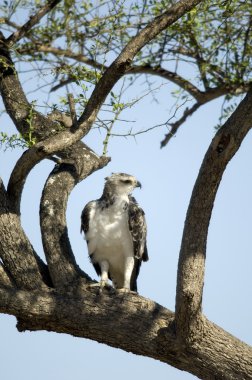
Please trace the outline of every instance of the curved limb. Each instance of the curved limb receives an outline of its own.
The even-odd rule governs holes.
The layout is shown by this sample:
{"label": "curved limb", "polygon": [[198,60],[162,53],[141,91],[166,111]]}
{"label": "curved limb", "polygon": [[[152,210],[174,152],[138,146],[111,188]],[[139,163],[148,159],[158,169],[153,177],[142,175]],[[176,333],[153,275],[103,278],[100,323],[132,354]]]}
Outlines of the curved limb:
{"label": "curved limb", "polygon": [[45,282],[48,283],[47,268],[37,256],[31,244],[27,238],[20,224],[20,218],[13,210],[11,203],[9,200],[2,181],[0,179],[0,256],[6,269],[14,280],[17,286],[21,288],[31,289],[45,287]]}
{"label": "curved limb", "polygon": [[15,282],[14,281],[10,275],[6,270],[6,269],[0,260],[0,286],[9,287],[13,287],[15,286]]}
{"label": "curved limb", "polygon": [[88,275],[82,272],[77,264],[69,241],[66,220],[66,209],[69,196],[75,185],[94,171],[100,169],[108,163],[109,159],[99,157],[83,143],[79,142],[70,149],[59,154],[62,158],[72,163],[56,165],[48,178],[43,191],[40,208],[40,221],[43,245],[50,273],[55,287],[60,288],[66,287],[75,283],[82,277],[82,281],[86,282],[91,280]]}
{"label": "curved limb", "polygon": [[252,87],[232,115],[216,134],[211,143],[203,161],[197,180],[194,187],[187,213],[180,252],[177,279],[176,308],[176,318],[177,336],[187,343],[191,336],[190,332],[194,332],[200,331],[198,323],[201,319],[201,309],[204,279],[204,274],[206,251],[206,245],[209,223],[216,194],[223,174],[227,165],[239,148],[246,135],[252,126],[251,122],[252,118]]}

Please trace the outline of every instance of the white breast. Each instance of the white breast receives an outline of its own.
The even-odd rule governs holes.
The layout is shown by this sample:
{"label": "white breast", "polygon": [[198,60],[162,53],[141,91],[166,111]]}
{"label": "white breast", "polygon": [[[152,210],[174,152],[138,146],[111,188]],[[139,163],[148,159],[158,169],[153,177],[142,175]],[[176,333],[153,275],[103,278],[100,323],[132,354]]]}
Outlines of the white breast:
{"label": "white breast", "polygon": [[109,264],[109,270],[113,278],[113,273],[119,273],[123,274],[125,270],[125,261],[127,257],[133,257],[133,244],[128,225],[128,212],[125,208],[125,199],[120,197],[113,205],[103,209],[100,208],[96,201],[94,203],[94,207],[90,214],[89,229],[86,235],[86,240],[88,240],[88,249],[90,256],[92,253],[92,261],[100,263],[99,262],[103,260],[107,260]]}

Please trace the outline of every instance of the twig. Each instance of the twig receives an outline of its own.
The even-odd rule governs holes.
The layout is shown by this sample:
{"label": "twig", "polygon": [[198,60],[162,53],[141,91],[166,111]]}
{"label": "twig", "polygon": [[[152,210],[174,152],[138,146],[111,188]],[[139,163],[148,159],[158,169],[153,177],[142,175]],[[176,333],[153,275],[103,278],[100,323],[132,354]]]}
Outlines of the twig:
{"label": "twig", "polygon": [[68,96],[68,100],[69,106],[70,114],[72,121],[72,126],[75,127],[77,126],[77,119],[75,107],[74,98],[72,93],[68,93],[67,98]]}
{"label": "twig", "polygon": [[178,130],[180,126],[184,123],[188,116],[190,116],[203,104],[199,103],[195,103],[191,108],[186,108],[183,115],[177,122],[170,124],[171,128],[169,132],[165,136],[165,137],[161,142],[161,148],[162,148],[167,145],[167,144],[172,137],[174,137],[175,134]]}
{"label": "twig", "polygon": [[20,27],[20,29],[14,32],[11,36],[6,39],[6,42],[10,48],[14,43],[15,43],[25,36],[26,33],[30,31],[30,29],[40,21],[43,17],[45,15],[53,9],[61,0],[52,0],[47,2],[45,6],[40,9],[36,14],[30,17],[29,21],[27,21],[24,25]]}

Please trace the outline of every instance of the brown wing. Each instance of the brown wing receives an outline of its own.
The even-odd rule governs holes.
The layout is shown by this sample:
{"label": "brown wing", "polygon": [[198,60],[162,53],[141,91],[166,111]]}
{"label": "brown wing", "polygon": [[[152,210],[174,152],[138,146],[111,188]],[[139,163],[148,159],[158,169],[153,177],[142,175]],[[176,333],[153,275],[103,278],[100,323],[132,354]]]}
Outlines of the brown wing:
{"label": "brown wing", "polygon": [[132,237],[133,243],[134,254],[135,262],[134,267],[131,278],[131,284],[130,286],[132,291],[137,291],[137,277],[138,277],[142,261],[146,261],[149,259],[148,256],[146,241],[147,229],[144,212],[139,206],[134,198],[130,196],[130,201],[128,209],[128,217],[129,229]]}
{"label": "brown wing", "polygon": [[141,209],[133,197],[131,197],[128,209],[128,217],[129,229],[132,237],[133,243],[134,254],[135,258],[145,261],[149,260],[148,259],[148,255],[146,242],[147,228],[144,211]]}
{"label": "brown wing", "polygon": [[[87,233],[89,229],[90,215],[91,209],[92,209],[94,204],[92,200],[91,202],[87,203],[87,204],[84,208],[81,215],[81,225],[80,232],[84,231],[85,235]],[[101,269],[98,263],[94,262],[92,258],[93,254],[94,253],[90,253],[89,255],[91,263],[92,263],[97,274],[98,275],[100,276],[101,274]],[[88,241],[86,238],[86,242],[88,245]]]}
{"label": "brown wing", "polygon": [[90,214],[92,207],[92,203],[94,202],[89,202],[84,208],[81,215],[81,225],[80,232],[84,231],[85,235],[87,233],[89,229],[89,224]]}

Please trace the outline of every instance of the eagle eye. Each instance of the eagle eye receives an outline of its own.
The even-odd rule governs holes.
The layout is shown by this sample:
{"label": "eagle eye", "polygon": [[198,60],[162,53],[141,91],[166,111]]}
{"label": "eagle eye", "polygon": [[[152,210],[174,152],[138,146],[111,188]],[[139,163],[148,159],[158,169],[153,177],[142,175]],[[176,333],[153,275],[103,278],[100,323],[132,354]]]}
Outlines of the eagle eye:
{"label": "eagle eye", "polygon": [[129,179],[124,179],[126,180],[121,180],[123,183],[128,184],[132,184],[132,181]]}

